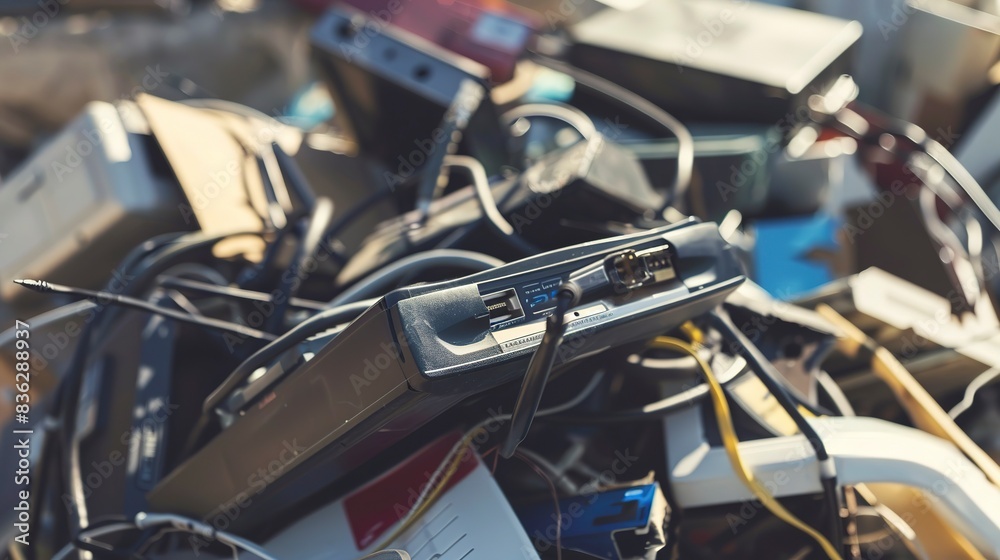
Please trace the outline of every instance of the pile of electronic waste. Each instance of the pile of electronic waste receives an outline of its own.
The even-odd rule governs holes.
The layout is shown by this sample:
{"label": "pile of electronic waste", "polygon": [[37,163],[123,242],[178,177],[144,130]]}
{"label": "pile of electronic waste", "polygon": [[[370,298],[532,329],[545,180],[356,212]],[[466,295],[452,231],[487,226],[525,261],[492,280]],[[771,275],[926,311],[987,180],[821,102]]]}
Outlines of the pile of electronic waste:
{"label": "pile of electronic waste", "polygon": [[[912,4],[872,23],[746,1],[550,2],[521,6],[492,1],[368,0],[240,3],[85,6],[72,15],[26,5],[2,27],[18,57],[0,63],[0,76],[70,50],[115,57],[138,84],[122,97],[66,87],[58,115],[42,111],[55,95],[29,79],[0,95],[0,269],[0,416],[3,422],[1,555],[12,560],[145,558],[384,559],[1000,559],[1000,392],[990,384],[1000,376],[1000,212],[997,208],[995,65],[999,56],[1000,16],[949,2]],[[895,60],[911,73],[869,95],[857,61],[870,35],[896,38]]]}

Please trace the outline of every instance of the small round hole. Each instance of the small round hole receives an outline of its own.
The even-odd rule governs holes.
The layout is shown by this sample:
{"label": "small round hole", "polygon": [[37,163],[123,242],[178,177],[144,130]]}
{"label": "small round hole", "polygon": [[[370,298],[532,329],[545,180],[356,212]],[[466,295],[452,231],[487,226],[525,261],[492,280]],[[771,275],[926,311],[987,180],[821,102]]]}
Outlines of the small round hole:
{"label": "small round hole", "polygon": [[345,38],[353,38],[357,33],[357,28],[352,22],[348,21],[343,21],[340,25],[337,30],[340,37]]}
{"label": "small round hole", "polygon": [[580,313],[578,312],[574,312],[574,317],[579,317],[580,315]]}
{"label": "small round hole", "polygon": [[431,70],[428,66],[421,64],[414,69],[413,74],[416,79],[420,81],[425,81],[429,78],[431,74]]}
{"label": "small round hole", "polygon": [[786,343],[783,347],[783,357],[789,359],[797,359],[802,356],[803,349],[802,345],[795,341]]}

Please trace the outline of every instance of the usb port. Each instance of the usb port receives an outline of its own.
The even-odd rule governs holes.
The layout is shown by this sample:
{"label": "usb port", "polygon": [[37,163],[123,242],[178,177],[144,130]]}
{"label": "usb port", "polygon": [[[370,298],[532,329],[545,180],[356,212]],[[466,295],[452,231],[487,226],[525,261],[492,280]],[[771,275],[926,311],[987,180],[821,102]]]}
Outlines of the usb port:
{"label": "usb port", "polygon": [[627,250],[609,258],[609,267],[612,272],[613,280],[625,289],[630,289],[649,284],[670,280],[676,278],[676,273],[672,264],[670,250],[665,246],[641,251]]}
{"label": "usb port", "polygon": [[509,289],[484,296],[483,300],[489,314],[490,326],[500,323],[523,317],[524,313],[519,303],[517,294],[514,289]]}

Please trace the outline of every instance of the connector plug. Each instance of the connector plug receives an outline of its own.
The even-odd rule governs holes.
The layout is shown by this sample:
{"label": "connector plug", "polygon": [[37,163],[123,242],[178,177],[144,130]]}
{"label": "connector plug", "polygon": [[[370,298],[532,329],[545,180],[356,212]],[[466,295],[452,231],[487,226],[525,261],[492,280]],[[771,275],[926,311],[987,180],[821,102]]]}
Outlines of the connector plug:
{"label": "connector plug", "polygon": [[605,266],[609,276],[615,288],[629,290],[646,285],[674,279],[677,275],[672,263],[671,250],[666,246],[638,251],[630,249],[608,257],[605,261]]}

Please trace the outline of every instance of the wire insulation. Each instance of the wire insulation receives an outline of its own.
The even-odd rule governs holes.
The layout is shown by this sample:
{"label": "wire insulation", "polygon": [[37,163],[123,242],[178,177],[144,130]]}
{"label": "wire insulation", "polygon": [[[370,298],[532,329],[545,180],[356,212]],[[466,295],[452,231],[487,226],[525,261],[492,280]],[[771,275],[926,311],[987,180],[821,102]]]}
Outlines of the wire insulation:
{"label": "wire insulation", "polygon": [[577,83],[602,95],[615,102],[623,104],[642,114],[659,124],[678,139],[677,171],[671,191],[672,197],[670,204],[675,208],[683,202],[692,181],[694,165],[694,140],[689,130],[676,118],[655,104],[633,92],[611,81],[566,63],[532,52],[532,60],[540,65],[572,77]]}
{"label": "wire insulation", "polygon": [[506,219],[500,211],[493,195],[485,169],[480,161],[470,156],[449,155],[444,160],[444,167],[458,167],[464,169],[470,174],[474,190],[487,222],[500,238],[506,241],[519,251],[528,255],[540,253],[540,249],[520,236],[515,229]]}
{"label": "wire insulation", "polygon": [[739,444],[725,392],[711,368],[691,345],[678,339],[667,337],[658,337],[651,343],[651,347],[677,351],[690,355],[696,359],[708,386],[717,422],[726,452],[734,471],[741,481],[753,494],[773,515],[806,534],[815,541],[831,560],[842,560],[841,554],[825,536],[799,519],[774,498],[761,482],[757,479],[748,465],[744,462],[739,449]]}
{"label": "wire insulation", "polygon": [[967,387],[962,400],[949,411],[949,415],[952,419],[956,419],[970,408],[973,404],[978,391],[1000,376],[1000,367],[993,367],[978,375]]}
{"label": "wire insulation", "polygon": [[405,257],[374,272],[357,282],[330,301],[327,307],[334,307],[363,298],[381,295],[404,277],[434,268],[461,268],[476,272],[492,269],[505,263],[499,259],[479,252],[451,249],[437,249],[419,253]]}

